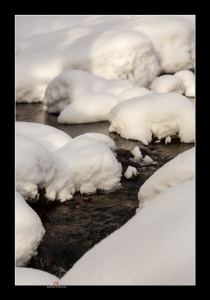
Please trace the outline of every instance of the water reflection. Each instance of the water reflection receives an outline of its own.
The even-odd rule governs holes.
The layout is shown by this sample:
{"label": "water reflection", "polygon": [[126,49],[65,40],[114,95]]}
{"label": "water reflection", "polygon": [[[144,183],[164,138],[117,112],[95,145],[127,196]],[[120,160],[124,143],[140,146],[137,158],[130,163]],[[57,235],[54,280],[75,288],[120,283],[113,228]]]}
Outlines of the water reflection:
{"label": "water reflection", "polygon": [[43,108],[43,104],[41,103],[35,103],[31,104],[25,103],[19,103],[17,104],[16,105],[16,121],[28,122],[32,122],[39,123],[52,126],[63,131],[69,135],[73,138],[79,135],[90,132],[99,133],[101,133],[109,136],[109,130],[108,132],[109,122],[102,122],[82,124],[59,124],[57,121],[58,114],[48,114],[50,113],[44,111]]}

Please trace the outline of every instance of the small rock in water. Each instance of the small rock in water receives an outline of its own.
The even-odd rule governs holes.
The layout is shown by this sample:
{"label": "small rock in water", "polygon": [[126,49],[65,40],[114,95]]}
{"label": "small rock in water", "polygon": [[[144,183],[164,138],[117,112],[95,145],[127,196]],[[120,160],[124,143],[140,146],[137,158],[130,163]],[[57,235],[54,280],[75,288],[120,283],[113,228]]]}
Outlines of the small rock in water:
{"label": "small rock in water", "polygon": [[156,162],[154,162],[152,158],[147,155],[145,155],[145,157],[141,159],[142,158],[135,158],[137,157],[131,158],[129,159],[133,162],[134,162],[138,163],[142,166],[154,164],[158,163]]}
{"label": "small rock in water", "polygon": [[171,137],[169,135],[167,138],[166,136],[165,143],[166,144],[171,143]]}
{"label": "small rock in water", "polygon": [[138,146],[137,146],[132,150],[131,151],[131,152],[135,158],[141,159],[142,157],[142,155],[140,150]]}
{"label": "small rock in water", "polygon": [[143,158],[143,162],[147,164],[153,163],[153,159],[147,155]]}
{"label": "small rock in water", "polygon": [[133,175],[136,176],[137,174],[137,169],[135,167],[129,166],[128,167],[125,173],[124,172],[124,176],[128,179],[132,177]]}

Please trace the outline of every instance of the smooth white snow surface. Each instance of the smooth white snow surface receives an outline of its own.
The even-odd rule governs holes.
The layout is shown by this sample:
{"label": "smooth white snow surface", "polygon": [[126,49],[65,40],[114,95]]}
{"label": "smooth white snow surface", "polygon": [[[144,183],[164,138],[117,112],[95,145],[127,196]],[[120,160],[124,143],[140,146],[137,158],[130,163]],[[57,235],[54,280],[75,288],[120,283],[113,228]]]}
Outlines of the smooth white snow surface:
{"label": "smooth white snow surface", "polygon": [[45,233],[45,230],[42,224],[41,220],[35,211],[27,204],[22,196],[15,190],[15,265],[18,267],[27,265],[27,264],[31,257],[37,254],[37,249]]}
{"label": "smooth white snow surface", "polygon": [[110,110],[118,103],[117,96],[125,91],[129,90],[131,94],[127,93],[127,100],[132,94],[132,90],[139,94],[144,93],[136,83],[128,80],[125,81],[121,80],[108,80],[101,77],[95,76],[81,70],[69,70],[55,77],[47,86],[43,102],[45,104],[44,109],[51,113],[61,113],[58,117],[58,122],[61,123],[73,124],[82,123],[105,121]]}
{"label": "smooth white snow surface", "polygon": [[132,177],[133,175],[136,176],[137,174],[137,169],[135,167],[129,166],[128,167],[125,173],[124,172],[124,176],[128,179]]}
{"label": "smooth white snow surface", "polygon": [[128,15],[106,16],[102,15],[96,16],[78,16],[72,15],[62,16],[34,15],[30,16],[16,16],[16,71],[16,102],[32,102],[43,101],[45,90],[50,81],[56,76],[65,71],[76,69],[85,71],[95,76],[99,76],[111,80],[131,80],[140,86],[148,88],[152,81],[162,73],[173,73],[183,70],[189,70],[195,68],[195,16],[169,15]]}
{"label": "smooth white snow surface", "polygon": [[195,285],[195,181],[193,180],[179,184],[166,190],[158,195],[132,218],[120,228],[107,237],[83,255],[65,275],[60,279],[60,284],[65,285]]}
{"label": "smooth white snow surface", "polygon": [[164,165],[149,177],[140,188],[138,194],[138,198],[140,202],[139,209],[138,207],[137,211],[156,196],[158,194],[171,187],[187,181],[195,179],[195,147],[194,147],[178,155],[174,158]]}
{"label": "smooth white snow surface", "polygon": [[183,94],[185,90],[185,86],[183,81],[179,78],[173,75],[162,75],[154,80],[151,85],[150,88],[153,93],[166,93],[173,92],[181,94]]}
{"label": "smooth white snow surface", "polygon": [[[98,189],[105,192],[111,192],[117,189],[121,186],[120,182],[122,173],[122,165],[117,161],[115,152],[116,147],[115,142],[106,135],[97,133],[87,133],[79,136],[73,139],[62,135],[59,130],[49,126],[31,123],[31,132],[27,126],[28,125],[20,122],[16,130],[25,134],[16,133],[16,190],[26,199],[30,198],[38,200],[39,196],[38,189],[45,189],[45,196],[49,201],[58,200],[62,202],[72,198],[75,192],[79,192],[83,194],[95,193]],[[54,141],[59,141],[56,146],[58,149],[56,151]],[[58,148],[63,143],[65,142],[64,146]],[[50,152],[49,148],[54,151]]]}
{"label": "smooth white snow surface", "polygon": [[54,127],[42,124],[30,122],[17,122],[16,120],[15,125],[15,132],[26,136],[34,140],[42,145],[50,151],[52,152],[58,149],[63,146],[71,140],[72,138],[67,134],[61,130],[57,129]]}
{"label": "smooth white snow surface", "polygon": [[195,105],[184,96],[177,93],[162,93],[160,94],[151,94],[126,100],[116,105],[110,112],[108,116],[108,120],[110,123],[109,132],[116,132],[126,139],[138,140],[147,145],[153,140],[153,136],[156,136],[159,140],[178,133],[181,142],[186,143],[195,143]]}
{"label": "smooth white snow surface", "polygon": [[47,272],[41,270],[30,268],[20,267],[16,267],[15,270],[15,285],[27,286],[28,285],[34,286],[35,285],[39,286],[43,285],[48,286],[53,285],[54,282],[59,282],[59,278]]}

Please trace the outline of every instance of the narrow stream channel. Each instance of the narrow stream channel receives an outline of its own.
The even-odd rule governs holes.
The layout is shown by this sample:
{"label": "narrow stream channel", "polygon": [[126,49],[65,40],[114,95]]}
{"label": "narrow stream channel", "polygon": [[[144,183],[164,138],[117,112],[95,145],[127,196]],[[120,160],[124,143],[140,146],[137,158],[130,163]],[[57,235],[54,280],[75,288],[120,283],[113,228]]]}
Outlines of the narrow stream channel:
{"label": "narrow stream channel", "polygon": [[[77,192],[72,199],[63,203],[56,201],[47,206],[41,201],[30,205],[37,213],[40,217],[46,232],[37,250],[38,254],[30,260],[27,267],[43,270],[55,275],[60,278],[68,271],[81,256],[104,238],[122,226],[131,218],[135,215],[135,211],[139,204],[137,196],[140,186],[159,168],[179,154],[195,146],[195,144],[186,144],[182,143],[177,139],[166,145],[164,142],[158,143],[153,142],[146,147],[141,142],[123,139],[117,134],[108,132],[109,122],[103,122],[74,125],[66,125],[57,123],[57,115],[48,113],[43,110],[43,103],[23,104],[16,104],[16,121],[39,123],[52,126],[63,131],[68,134],[73,138],[79,135],[89,132],[95,132],[104,134],[109,136],[115,141],[117,148],[117,158],[122,164],[123,169],[121,182],[122,188],[112,193],[108,194],[98,193],[90,195],[81,195]],[[148,154],[157,164],[143,167],[129,159],[133,157],[129,150],[133,149],[137,144],[142,151],[143,155]],[[137,176],[128,180],[123,175],[129,165],[135,167],[138,172]]]}

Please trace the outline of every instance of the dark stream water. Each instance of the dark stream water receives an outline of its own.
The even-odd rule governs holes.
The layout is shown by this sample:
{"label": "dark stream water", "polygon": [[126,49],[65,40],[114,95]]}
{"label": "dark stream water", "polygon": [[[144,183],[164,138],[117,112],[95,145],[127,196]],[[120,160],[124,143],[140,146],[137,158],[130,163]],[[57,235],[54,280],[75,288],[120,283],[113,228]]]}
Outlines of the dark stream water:
{"label": "dark stream water", "polygon": [[[66,273],[83,254],[104,238],[122,226],[131,218],[135,215],[135,211],[139,204],[137,196],[140,186],[159,168],[179,154],[195,146],[195,144],[186,144],[180,143],[179,139],[172,140],[172,143],[166,145],[164,142],[158,143],[153,142],[146,147],[140,142],[123,139],[117,134],[108,132],[109,122],[103,122],[75,125],[66,125],[57,123],[57,115],[48,113],[43,110],[43,103],[35,103],[31,104],[16,104],[16,121],[31,122],[40,123],[52,126],[65,132],[73,138],[84,133],[91,132],[95,132],[102,133],[109,136],[115,141],[117,148],[116,152],[118,161],[122,163],[123,175],[128,166],[132,166],[136,168],[138,172],[137,176],[128,180],[122,175],[121,183],[122,188],[112,193],[107,194],[99,193],[88,195],[81,195],[77,192],[72,199],[63,203],[56,201],[47,205],[43,197],[36,203],[30,204],[40,217],[46,232],[37,250],[38,254],[30,260],[27,267],[43,270],[55,275],[60,278]],[[130,160],[133,156],[129,151],[138,145],[143,155],[149,155],[157,164],[142,167],[137,163]]]}

